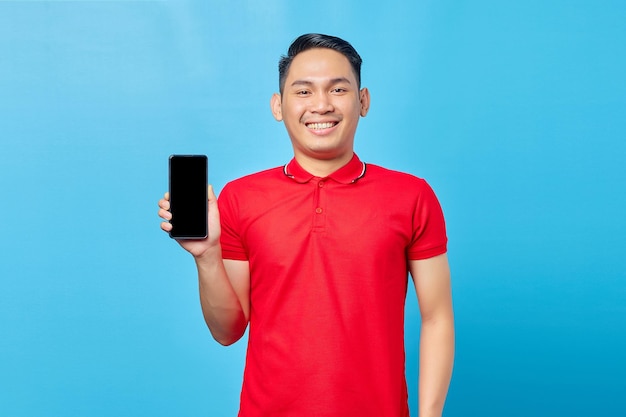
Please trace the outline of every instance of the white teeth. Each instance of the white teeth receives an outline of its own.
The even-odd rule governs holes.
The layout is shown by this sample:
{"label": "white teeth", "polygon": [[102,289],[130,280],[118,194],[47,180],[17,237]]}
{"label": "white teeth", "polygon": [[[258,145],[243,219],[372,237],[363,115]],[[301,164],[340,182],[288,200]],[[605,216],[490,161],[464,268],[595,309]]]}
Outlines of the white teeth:
{"label": "white teeth", "polygon": [[321,129],[325,129],[333,127],[336,124],[332,122],[326,122],[324,123],[313,123],[307,124],[307,127],[316,130]]}

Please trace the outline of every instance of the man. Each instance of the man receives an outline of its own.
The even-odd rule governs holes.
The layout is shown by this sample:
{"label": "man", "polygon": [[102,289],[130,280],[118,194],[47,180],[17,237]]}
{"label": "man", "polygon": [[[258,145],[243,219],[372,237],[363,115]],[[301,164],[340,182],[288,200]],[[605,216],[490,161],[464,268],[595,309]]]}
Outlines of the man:
{"label": "man", "polygon": [[[454,336],[449,267],[446,256],[447,239],[442,211],[432,190],[423,179],[363,163],[354,152],[354,138],[359,118],[367,114],[371,100],[367,89],[360,86],[361,59],[351,45],[340,38],[310,33],[297,38],[279,64],[280,93],[270,98],[273,116],[284,123],[294,150],[294,159],[284,166],[253,174],[228,183],[217,200],[211,187],[209,193],[209,239],[178,242],[194,256],[198,271],[201,303],[204,317],[215,340],[227,346],[241,338],[249,324],[249,339],[239,416],[408,417],[404,343],[404,310],[409,271],[416,289],[422,319],[419,380],[419,417],[441,416],[452,371]],[[168,195],[159,202],[164,231],[171,230]]]}

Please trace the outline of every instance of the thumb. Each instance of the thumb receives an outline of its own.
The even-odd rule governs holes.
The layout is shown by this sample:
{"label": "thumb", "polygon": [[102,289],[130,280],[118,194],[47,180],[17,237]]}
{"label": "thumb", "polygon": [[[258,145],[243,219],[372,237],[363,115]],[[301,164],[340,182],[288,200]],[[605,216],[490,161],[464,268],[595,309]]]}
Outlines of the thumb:
{"label": "thumb", "polygon": [[209,203],[216,202],[217,200],[217,198],[214,192],[213,186],[209,184],[208,187],[208,199]]}

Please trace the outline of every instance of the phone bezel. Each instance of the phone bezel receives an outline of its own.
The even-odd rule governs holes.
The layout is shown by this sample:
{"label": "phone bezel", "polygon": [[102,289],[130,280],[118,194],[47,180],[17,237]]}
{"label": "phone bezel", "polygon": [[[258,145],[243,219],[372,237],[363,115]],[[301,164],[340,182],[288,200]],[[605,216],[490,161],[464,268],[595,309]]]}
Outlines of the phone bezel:
{"label": "phone bezel", "polygon": [[[169,156],[168,169],[168,173],[170,200],[170,210],[172,213],[172,208],[176,206],[175,196],[172,192],[172,187],[173,183],[172,179],[173,175],[173,171],[172,166],[184,159],[188,159],[193,158],[202,160],[204,165],[203,174],[204,179],[203,183],[204,207],[204,213],[207,213],[208,207],[208,158],[206,155],[198,154],[173,154]],[[208,219],[206,214],[203,219],[203,227],[200,233],[190,233],[186,232],[177,233],[175,226],[175,221],[171,224],[175,227],[169,232],[170,237],[177,240],[197,240],[206,239],[208,236]],[[178,173],[174,173],[174,175],[179,175]]]}

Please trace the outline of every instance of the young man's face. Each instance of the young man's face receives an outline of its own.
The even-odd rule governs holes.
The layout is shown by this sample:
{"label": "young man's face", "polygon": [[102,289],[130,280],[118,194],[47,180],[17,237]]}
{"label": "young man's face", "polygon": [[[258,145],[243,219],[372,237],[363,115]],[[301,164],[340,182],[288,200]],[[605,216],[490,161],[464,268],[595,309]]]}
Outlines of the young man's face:
{"label": "young man's face", "polygon": [[288,71],[282,95],[275,94],[272,98],[272,111],[276,119],[284,122],[292,142],[296,159],[305,159],[347,161],[352,157],[354,138],[359,118],[366,115],[369,107],[369,94],[366,88],[359,91],[356,77],[347,58],[334,50],[322,48],[316,48],[302,52],[294,58]]}

